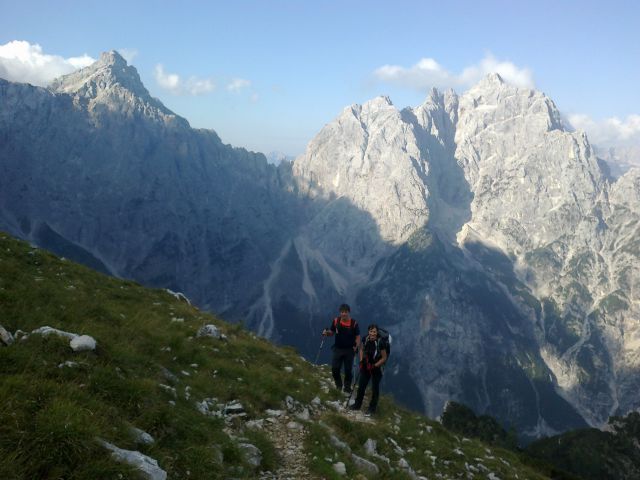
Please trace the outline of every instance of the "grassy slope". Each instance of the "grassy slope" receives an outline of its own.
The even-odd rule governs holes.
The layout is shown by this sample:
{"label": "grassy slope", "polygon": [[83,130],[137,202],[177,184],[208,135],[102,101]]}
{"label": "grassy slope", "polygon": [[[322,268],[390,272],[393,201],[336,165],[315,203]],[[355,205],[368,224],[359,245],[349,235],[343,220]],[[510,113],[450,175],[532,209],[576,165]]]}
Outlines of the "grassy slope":
{"label": "grassy slope", "polygon": [[[97,436],[126,449],[139,450],[155,459],[171,478],[196,478],[255,477],[234,440],[225,431],[224,419],[204,416],[195,409],[195,402],[212,396],[223,402],[239,399],[251,418],[264,418],[265,408],[281,408],[286,394],[307,405],[316,394],[324,401],[337,398],[335,392],[323,393],[321,387],[329,371],[311,366],[290,348],[278,348],[236,325],[227,324],[178,300],[164,291],[144,288],[135,283],[107,277],[38,249],[0,233],[0,324],[13,333],[18,329],[28,332],[45,325],[96,338],[98,346],[95,352],[73,353],[66,339],[55,336],[32,335],[7,347],[0,347],[0,479],[62,478],[77,479],[138,478],[129,467],[115,462],[95,440]],[[322,420],[359,455],[366,457],[362,443],[368,438],[378,439],[378,451],[392,460],[392,467],[382,466],[381,478],[409,478],[395,467],[400,456],[385,438],[392,437],[405,452],[404,457],[420,474],[448,479],[466,475],[468,465],[484,465],[473,478],[488,478],[489,470],[502,479],[537,479],[546,477],[521,463],[517,454],[487,447],[477,441],[454,436],[437,423],[396,407],[387,397],[381,402],[382,415],[374,425],[348,421],[341,415],[327,411],[321,414]],[[337,478],[326,458],[345,462],[350,473],[354,467],[347,455],[330,446],[326,427],[310,421],[306,443],[310,470],[320,478]],[[234,426],[264,453],[261,469],[277,470],[280,453],[265,433]],[[216,323],[227,336],[227,340],[194,338],[200,325]],[[137,446],[128,430],[130,426],[141,428],[157,439],[152,446]],[[177,393],[176,397],[158,385],[173,385]],[[59,368],[59,364],[71,360],[79,366]],[[174,373],[178,379],[168,379],[162,368]],[[293,373],[284,373],[285,366],[293,367]]]}

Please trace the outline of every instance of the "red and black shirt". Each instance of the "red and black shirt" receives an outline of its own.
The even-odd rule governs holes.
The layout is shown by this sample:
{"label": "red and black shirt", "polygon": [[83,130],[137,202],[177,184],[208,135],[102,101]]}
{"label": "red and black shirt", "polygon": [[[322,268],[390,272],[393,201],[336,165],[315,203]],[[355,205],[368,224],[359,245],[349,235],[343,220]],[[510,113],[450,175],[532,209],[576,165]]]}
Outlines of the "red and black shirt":
{"label": "red and black shirt", "polygon": [[340,317],[336,317],[333,321],[330,330],[335,333],[335,348],[353,348],[356,344],[356,337],[360,335],[359,325],[355,319],[351,318],[345,322]]}

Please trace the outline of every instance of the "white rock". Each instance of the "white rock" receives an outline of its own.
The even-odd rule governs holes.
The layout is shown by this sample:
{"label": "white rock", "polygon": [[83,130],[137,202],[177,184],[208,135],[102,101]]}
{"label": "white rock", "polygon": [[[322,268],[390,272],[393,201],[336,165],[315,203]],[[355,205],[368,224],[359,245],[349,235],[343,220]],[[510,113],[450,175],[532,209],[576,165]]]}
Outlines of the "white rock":
{"label": "white rock", "polygon": [[333,465],[333,470],[339,475],[343,476],[347,473],[345,464],[342,462],[338,462],[334,464]]}
{"label": "white rock", "polygon": [[10,345],[14,342],[14,338],[12,334],[3,327],[0,324],[0,344],[9,345]]}
{"label": "white rock", "polygon": [[247,422],[246,422],[245,426],[250,429],[257,430],[261,430],[264,428],[264,424],[265,420],[264,419],[261,419],[257,420],[251,420]]}
{"label": "white rock", "polygon": [[348,444],[342,441],[334,434],[330,434],[329,438],[330,440],[331,445],[333,445],[336,449],[344,451],[348,453],[351,453],[351,449]]}
{"label": "white rock", "polygon": [[67,332],[47,326],[44,326],[39,328],[32,331],[31,334],[40,334],[44,336],[52,335],[52,334],[60,336],[67,338],[71,340],[77,337],[78,335],[74,333]]}
{"label": "white rock", "polygon": [[159,384],[159,387],[174,396],[174,398],[177,398],[177,392],[175,388],[174,387],[163,384]]}
{"label": "white rock", "polygon": [[245,410],[243,406],[239,401],[235,400],[230,402],[224,407],[224,414],[227,415],[237,415],[245,412]]}
{"label": "white rock", "polygon": [[70,346],[74,352],[93,351],[96,347],[96,342],[94,338],[90,336],[86,335],[80,335],[82,336],[77,336],[73,338],[70,342]]}
{"label": "white rock", "polygon": [[145,455],[140,452],[121,449],[110,443],[100,439],[97,441],[103,446],[112,452],[112,455],[116,461],[128,464],[137,469],[144,478],[150,480],[166,480],[167,476],[167,473],[159,467],[158,462],[154,459]]}
{"label": "white rock", "polygon": [[368,475],[374,476],[379,474],[379,469],[377,465],[370,461],[356,455],[352,453],[351,457],[353,462],[358,470]]}
{"label": "white rock", "polygon": [[398,467],[404,471],[412,480],[418,480],[419,477],[410,465],[404,458],[400,458],[398,462]]}
{"label": "white rock", "polygon": [[221,333],[218,327],[212,324],[208,324],[201,327],[198,331],[196,337],[210,337],[218,339],[221,338]]}
{"label": "white rock", "polygon": [[192,305],[190,301],[183,293],[179,292],[175,292],[169,289],[165,289],[167,293],[168,293],[173,296],[177,299],[181,301],[183,301],[190,305]]}
{"label": "white rock", "polygon": [[290,396],[286,396],[285,399],[285,406],[288,411],[291,412],[295,410],[298,407],[299,403]]}
{"label": "white rock", "polygon": [[376,440],[372,439],[368,438],[370,439],[367,439],[364,445],[365,451],[366,451],[368,455],[372,456],[376,454],[377,454],[377,444]]}
{"label": "white rock", "polygon": [[245,460],[253,467],[257,469],[262,461],[262,453],[257,447],[252,444],[248,443],[239,443],[239,447],[243,453]]}
{"label": "white rock", "polygon": [[295,415],[299,420],[308,421],[310,420],[310,414],[308,409],[306,408],[303,409],[303,410]]}
{"label": "white rock", "polygon": [[77,367],[78,365],[78,363],[73,361],[66,361],[64,362],[59,364],[58,367],[58,368],[62,368],[66,367],[70,368]]}

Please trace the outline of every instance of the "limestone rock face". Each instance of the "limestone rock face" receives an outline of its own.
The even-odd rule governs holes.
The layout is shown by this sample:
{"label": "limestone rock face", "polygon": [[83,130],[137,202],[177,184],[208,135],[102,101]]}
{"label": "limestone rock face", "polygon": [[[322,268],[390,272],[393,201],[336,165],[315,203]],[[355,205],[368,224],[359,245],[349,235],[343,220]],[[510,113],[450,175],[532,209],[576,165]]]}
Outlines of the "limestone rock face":
{"label": "limestone rock face", "polygon": [[[188,123],[148,95],[135,70],[115,52],[105,53],[97,63],[54,82],[49,90],[0,80],[0,137],[11,140],[0,142],[1,175],[0,182],[0,228],[110,274],[137,279],[147,284],[184,292],[199,305],[237,316],[246,297],[255,297],[261,290],[260,279],[268,273],[268,264],[290,234],[290,216],[294,214],[286,197],[291,196],[283,185],[288,163],[278,170],[261,155],[224,145],[213,131],[191,129]],[[209,292],[216,289],[221,295],[214,299]]]}
{"label": "limestone rock face", "polygon": [[[387,97],[378,97],[362,105],[353,105],[345,109],[337,119],[327,125],[310,143],[304,155],[294,161],[293,174],[301,193],[312,198],[320,198],[328,202],[319,216],[323,220],[311,222],[312,238],[322,247],[338,247],[338,243],[348,243],[358,235],[365,258],[377,255],[387,245],[397,245],[405,241],[412,232],[426,224],[428,217],[426,202],[428,191],[422,179],[429,169],[422,160],[412,125],[403,122],[400,113]],[[341,206],[345,200],[363,213],[363,220],[354,225],[340,221],[345,212]],[[351,249],[338,248],[348,262],[360,261],[363,257]]]}
{"label": "limestone rock face", "polygon": [[[296,346],[310,358],[317,356],[320,329],[329,326],[336,307],[346,301],[363,329],[371,321],[389,328],[395,341],[384,385],[410,404],[436,417],[450,398],[511,423],[529,438],[586,425],[602,425],[610,414],[623,414],[639,407],[640,367],[639,282],[640,172],[633,169],[612,182],[584,134],[565,130],[556,106],[544,93],[509,85],[493,74],[463,94],[433,90],[420,106],[398,110],[386,96],[346,108],[320,131],[300,157],[275,167],[261,155],[224,145],[213,131],[196,130],[148,94],[134,69],[113,51],[91,66],[56,81],[49,89],[0,81],[0,228],[100,270],[185,294],[197,305],[245,323],[263,336]],[[328,360],[327,345],[319,357]]]}

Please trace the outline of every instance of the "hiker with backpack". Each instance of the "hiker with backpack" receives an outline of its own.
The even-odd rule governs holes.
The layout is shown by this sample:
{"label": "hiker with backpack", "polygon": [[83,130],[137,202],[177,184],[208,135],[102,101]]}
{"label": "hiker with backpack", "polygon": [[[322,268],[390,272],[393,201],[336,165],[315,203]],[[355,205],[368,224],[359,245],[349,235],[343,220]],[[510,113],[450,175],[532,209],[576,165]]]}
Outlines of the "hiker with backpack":
{"label": "hiker with backpack", "polygon": [[[339,317],[335,317],[329,329],[325,328],[322,333],[325,336],[335,336],[332,360],[332,373],[337,390],[342,390],[347,394],[351,394],[353,373],[352,369],[355,353],[360,346],[360,330],[357,321],[350,316],[350,307],[346,304],[342,304],[339,308]],[[344,367],[344,383],[342,377],[341,372]]]}
{"label": "hiker with backpack", "polygon": [[366,414],[371,415],[375,414],[379,396],[379,387],[382,377],[382,367],[388,359],[390,348],[390,343],[387,337],[382,337],[380,330],[376,324],[368,325],[368,334],[360,351],[360,368],[358,390],[357,396],[354,404],[349,407],[352,410],[359,410],[362,405],[365,393],[369,380],[372,380],[372,396]]}

